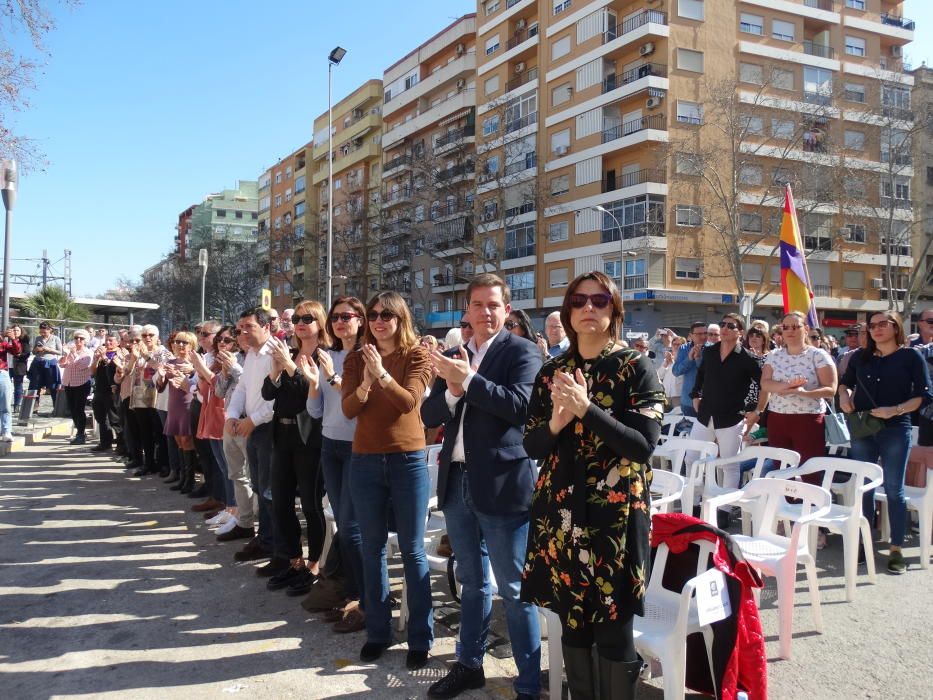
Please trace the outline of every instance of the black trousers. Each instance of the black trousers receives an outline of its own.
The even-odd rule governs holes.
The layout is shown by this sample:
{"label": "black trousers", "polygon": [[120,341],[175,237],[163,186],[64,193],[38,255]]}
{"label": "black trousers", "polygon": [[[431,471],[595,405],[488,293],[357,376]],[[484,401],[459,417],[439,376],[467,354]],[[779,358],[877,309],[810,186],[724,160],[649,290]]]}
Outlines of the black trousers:
{"label": "black trousers", "polygon": [[569,647],[589,649],[595,643],[598,655],[612,661],[634,661],[639,658],[634,646],[633,637],[633,615],[621,613],[622,617],[616,620],[594,623],[586,623],[575,629],[571,629],[562,624],[562,635],[561,642]]}
{"label": "black trousers", "polygon": [[82,385],[71,387],[65,387],[67,403],[78,435],[84,435],[86,427],[86,417],[85,408],[87,399],[91,389],[91,382],[89,381]]}
{"label": "black trousers", "polygon": [[108,447],[112,445],[114,437],[113,434],[112,418],[114,397],[113,393],[109,387],[103,387],[95,392],[92,407],[93,413],[97,426],[100,445]]}
{"label": "black trousers", "polygon": [[161,422],[155,408],[137,408],[130,411],[135,418],[136,428],[138,432],[139,443],[138,447],[143,453],[145,466],[150,468],[156,466],[156,448],[158,444],[161,432]]}
{"label": "black trousers", "polygon": [[284,425],[276,423],[273,429],[273,447],[271,469],[271,483],[273,516],[278,536],[275,544],[283,549],[275,552],[275,556],[287,559],[295,559],[302,555],[300,523],[295,513],[295,495],[300,496],[301,506],[307,525],[308,559],[315,562],[319,560],[322,552],[325,532],[325,522],[322,503],[323,495],[323,478],[320,466],[320,443],[319,426],[317,438],[306,444],[301,438],[297,425]]}

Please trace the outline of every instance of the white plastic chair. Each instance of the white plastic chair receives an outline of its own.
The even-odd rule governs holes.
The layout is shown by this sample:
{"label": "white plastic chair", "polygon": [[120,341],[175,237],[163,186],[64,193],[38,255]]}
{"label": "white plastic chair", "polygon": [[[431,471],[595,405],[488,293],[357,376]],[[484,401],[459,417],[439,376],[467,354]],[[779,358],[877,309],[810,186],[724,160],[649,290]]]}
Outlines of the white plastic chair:
{"label": "white plastic chair", "polygon": [[[696,577],[690,579],[680,591],[665,589],[662,584],[669,553],[668,546],[662,543],[658,548],[645,596],[645,616],[634,618],[634,645],[643,657],[657,659],[661,663],[665,700],[683,700],[685,693],[686,638],[690,634],[699,632],[704,635],[712,679],[716,682],[710,652],[713,639],[712,629],[708,625],[700,627],[694,593],[696,586]],[[693,543],[699,550],[696,573],[697,577],[710,568],[709,561],[716,545],[711,541],[699,540]]]}
{"label": "white plastic chair", "polygon": [[[734,535],[733,539],[740,547],[747,562],[765,574],[777,578],[778,606],[780,622],[779,655],[786,660],[790,658],[795,583],[798,562],[804,565],[808,581],[815,629],[821,634],[823,628],[815,560],[809,549],[809,533],[812,523],[828,514],[831,506],[831,493],[819,486],[783,479],[754,479],[741,490],[723,494],[706,500],[703,505],[703,519],[715,525],[716,509],[720,506],[729,505],[746,497],[761,499],[753,516],[754,536]],[[776,533],[776,524],[779,510],[786,498],[801,499],[800,516],[793,525],[790,538]]]}
{"label": "white plastic chair", "polygon": [[651,496],[651,514],[672,512],[673,504],[681,499],[685,486],[685,481],[683,477],[670,471],[659,469],[652,469]]}
{"label": "white plastic chair", "polygon": [[[846,585],[846,601],[853,600],[856,586],[858,549],[860,533],[865,552],[869,581],[875,584],[876,576],[871,533],[868,521],[862,512],[862,494],[882,484],[883,478],[882,468],[877,464],[835,457],[817,457],[810,459],[801,467],[771,472],[766,476],[778,479],[795,479],[807,474],[823,472],[822,487],[830,492],[835,486],[843,491],[840,503],[831,504],[828,514],[813,520],[808,545],[812,554],[816,552],[817,525],[843,536],[843,556]],[[785,521],[793,521],[800,517],[800,505],[784,502],[778,510],[778,517]],[[852,475],[845,483],[834,484],[833,480],[836,473]]]}
{"label": "white plastic chair", "polygon": [[[670,460],[671,464],[670,471],[676,474],[683,473],[685,477],[685,486],[681,501],[681,508],[682,512],[692,515],[692,506],[696,503],[695,494],[702,493],[704,459],[718,456],[718,447],[716,443],[685,438],[674,437],[667,440],[663,445],[659,445],[654,451],[653,456]],[[692,463],[686,464],[688,455],[697,455]]]}
{"label": "white plastic chair", "polygon": [[661,432],[658,441],[658,445],[662,444],[672,437],[676,437],[674,430],[678,424],[682,422],[684,418],[683,414],[679,412],[675,413],[672,411],[663,416],[662,421]]}
{"label": "white plastic chair", "polygon": [[[919,539],[921,566],[926,569],[930,569],[931,543],[931,530],[933,530],[933,469],[927,469],[926,488],[910,486],[904,486],[907,503],[908,515],[911,510],[918,512],[919,526]],[[881,504],[880,525],[882,540],[890,540],[890,528],[887,511],[887,498],[883,489],[876,489],[875,494],[875,500]]]}

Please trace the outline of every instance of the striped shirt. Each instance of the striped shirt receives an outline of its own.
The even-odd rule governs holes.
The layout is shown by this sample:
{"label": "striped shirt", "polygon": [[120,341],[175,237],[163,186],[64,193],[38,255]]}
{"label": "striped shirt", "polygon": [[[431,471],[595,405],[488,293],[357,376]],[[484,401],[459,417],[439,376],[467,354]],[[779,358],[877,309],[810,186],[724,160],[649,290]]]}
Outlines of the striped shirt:
{"label": "striped shirt", "polygon": [[86,347],[81,350],[70,350],[61,360],[59,364],[63,368],[62,379],[62,385],[66,387],[74,387],[81,386],[89,382],[92,376],[92,368],[93,352]]}

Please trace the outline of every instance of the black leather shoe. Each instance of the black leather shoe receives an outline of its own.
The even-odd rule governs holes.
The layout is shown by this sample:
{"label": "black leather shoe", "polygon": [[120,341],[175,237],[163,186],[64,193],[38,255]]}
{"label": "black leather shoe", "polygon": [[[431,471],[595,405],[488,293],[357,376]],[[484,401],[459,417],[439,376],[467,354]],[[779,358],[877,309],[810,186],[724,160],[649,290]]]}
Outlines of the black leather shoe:
{"label": "black leather shoe", "polygon": [[[273,591],[282,589],[287,587],[304,576],[305,573],[310,573],[306,567],[297,568],[290,566],[288,568],[272,576],[268,580],[266,585],[268,590]],[[265,566],[273,566],[277,560],[273,559]]]}
{"label": "black leather shoe", "polygon": [[247,528],[236,525],[232,529],[224,533],[217,535],[217,541],[222,542],[234,541],[234,540],[250,538],[251,539],[255,536],[255,532],[253,528]]}
{"label": "black leather shoe", "polygon": [[106,445],[99,444],[89,450],[92,452],[111,452],[111,445]]}
{"label": "black leather shoe", "polygon": [[457,661],[444,677],[432,684],[427,693],[428,698],[452,698],[467,690],[477,689],[485,686],[485,678],[483,668],[470,668]]}
{"label": "black leather shoe", "polygon": [[256,575],[260,577],[274,577],[280,574],[285,573],[290,569],[289,561],[285,559],[273,557],[266,564],[256,569]]}
{"label": "black leather shoe", "polygon": [[234,557],[235,561],[242,562],[252,561],[269,558],[271,554],[263,548],[259,541],[258,537],[254,537],[239,551],[235,553]]}
{"label": "black leather shoe", "polygon": [[207,488],[203,483],[197,488],[188,493],[188,497],[193,499],[206,498],[210,496]]}
{"label": "black leather shoe", "polygon": [[412,671],[422,669],[428,662],[428,651],[412,650],[408,650],[406,657],[406,668]]}
{"label": "black leather shoe", "polygon": [[86,444],[86,435],[82,433],[77,435],[69,441],[69,444],[74,445],[81,445]]}
{"label": "black leather shoe", "polygon": [[360,652],[360,661],[367,663],[374,662],[380,658],[389,645],[384,643],[367,642],[363,646]]}
{"label": "black leather shoe", "polygon": [[318,578],[319,577],[312,573],[309,569],[305,569],[304,573],[299,577],[292,580],[287,586],[286,595],[291,596],[298,596],[307,595],[310,591]]}

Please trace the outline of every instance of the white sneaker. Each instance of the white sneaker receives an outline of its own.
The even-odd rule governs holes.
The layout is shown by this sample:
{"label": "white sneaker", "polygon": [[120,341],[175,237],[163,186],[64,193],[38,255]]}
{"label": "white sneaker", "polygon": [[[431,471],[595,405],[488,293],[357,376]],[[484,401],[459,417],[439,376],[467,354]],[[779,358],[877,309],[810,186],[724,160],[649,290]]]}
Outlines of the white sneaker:
{"label": "white sneaker", "polygon": [[220,512],[216,515],[209,519],[204,522],[210,527],[214,527],[222,525],[226,523],[229,519],[233,517],[228,511],[225,510]]}
{"label": "white sneaker", "polygon": [[230,519],[223,524],[216,530],[216,534],[220,535],[231,531],[239,524],[236,518],[231,517]]}
{"label": "white sneaker", "polygon": [[0,442],[3,442],[10,443],[13,441],[13,437],[11,433],[7,432],[0,435]]}

